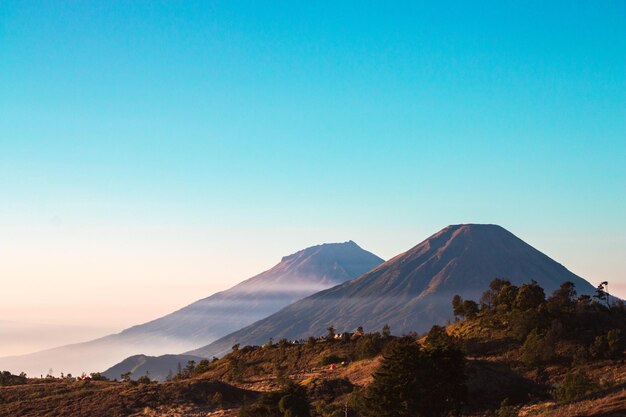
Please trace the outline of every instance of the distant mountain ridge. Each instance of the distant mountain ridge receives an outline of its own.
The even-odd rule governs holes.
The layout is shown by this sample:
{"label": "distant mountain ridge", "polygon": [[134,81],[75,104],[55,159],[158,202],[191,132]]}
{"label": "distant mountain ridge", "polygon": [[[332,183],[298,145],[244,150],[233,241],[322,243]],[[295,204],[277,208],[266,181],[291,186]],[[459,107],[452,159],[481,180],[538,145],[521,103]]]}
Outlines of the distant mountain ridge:
{"label": "distant mountain ridge", "polygon": [[277,311],[282,307],[314,293],[354,278],[382,263],[382,259],[361,248],[353,241],[341,243],[332,243],[313,246],[282,258],[281,262],[270,269],[240,283],[231,288],[195,302],[177,311],[150,322],[124,330],[120,335],[129,336],[178,338],[187,340],[190,345],[197,346],[209,339],[214,339],[253,322]]}
{"label": "distant mountain ridge", "polygon": [[186,353],[204,357],[226,354],[234,344],[262,344],[270,338],[304,338],[308,336],[325,334],[327,326],[334,325],[337,331],[350,331],[362,324],[368,332],[379,329],[388,323],[395,335],[414,331],[423,332],[435,324],[443,324],[452,317],[451,299],[456,293],[465,298],[477,300],[493,278],[498,277],[508,279],[518,285],[535,279],[549,294],[565,281],[573,281],[579,293],[593,293],[594,287],[586,281],[500,226],[494,225],[465,224],[448,226],[411,249],[395,257],[353,280],[317,293],[290,305],[270,316],[201,348]]}
{"label": "distant mountain ridge", "polygon": [[276,266],[228,289],[200,300],[172,313],[152,321],[129,328],[119,333],[91,341],[47,350],[27,355],[0,358],[0,368],[18,372],[25,371],[29,374],[44,374],[50,369],[77,374],[104,369],[131,355],[141,353],[145,355],[161,355],[173,352],[180,352],[204,345],[222,336],[252,323],[277,311],[281,308],[299,299],[354,278],[382,263],[382,259],[358,246],[354,241],[313,246],[284,257]]}

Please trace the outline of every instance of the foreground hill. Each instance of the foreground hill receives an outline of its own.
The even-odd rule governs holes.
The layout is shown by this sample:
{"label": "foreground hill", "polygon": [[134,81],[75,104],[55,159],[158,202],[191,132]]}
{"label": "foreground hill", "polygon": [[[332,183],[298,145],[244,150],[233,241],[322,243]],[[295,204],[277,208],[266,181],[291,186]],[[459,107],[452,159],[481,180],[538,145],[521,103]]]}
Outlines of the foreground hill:
{"label": "foreground hill", "polygon": [[[455,310],[458,317],[470,317],[446,327],[433,326],[425,337],[393,337],[385,327],[383,332],[309,338],[303,343],[284,340],[263,346],[237,346],[223,358],[189,364],[169,382],[158,385],[147,380],[121,382],[64,380],[52,378],[32,380],[0,372],[0,415],[41,416],[200,416],[277,417],[296,416],[329,417],[399,417],[440,415],[518,417],[623,417],[626,413],[626,308],[620,300],[609,301],[601,290],[592,297],[579,295],[571,282],[564,283],[546,299],[545,290],[534,282],[517,286],[507,280],[492,280],[480,304],[468,300]],[[436,413],[422,412],[435,409]]]}
{"label": "foreground hill", "polygon": [[367,330],[381,329],[384,324],[389,324],[395,333],[423,332],[435,324],[444,324],[453,317],[450,300],[455,293],[465,298],[477,298],[494,277],[504,277],[517,285],[534,279],[550,293],[563,282],[572,281],[581,293],[592,293],[594,289],[589,283],[498,225],[464,224],[447,227],[406,252],[397,256],[354,280],[318,293],[292,304],[270,316],[201,348],[186,353],[206,357],[224,355],[235,343],[257,345],[265,343],[270,337],[294,339],[323,334],[328,326],[334,325],[338,332],[351,331],[361,324]]}
{"label": "foreground hill", "polygon": [[90,342],[76,344],[16,357],[0,358],[0,369],[8,369],[18,373],[23,371],[31,375],[46,374],[49,369],[77,374],[104,369],[133,354],[160,355],[167,353],[184,351],[202,345],[262,318],[297,300],[316,292],[350,280],[379,265],[383,260],[351,242],[327,244],[310,247],[285,257],[274,267],[227,290],[202,299],[163,317]]}

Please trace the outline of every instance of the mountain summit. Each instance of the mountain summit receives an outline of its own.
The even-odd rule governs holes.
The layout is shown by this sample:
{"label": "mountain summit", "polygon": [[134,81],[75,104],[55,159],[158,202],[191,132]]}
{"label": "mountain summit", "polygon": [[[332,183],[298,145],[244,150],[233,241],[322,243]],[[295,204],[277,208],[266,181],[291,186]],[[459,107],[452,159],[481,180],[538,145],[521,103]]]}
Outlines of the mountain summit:
{"label": "mountain summit", "polygon": [[157,355],[188,350],[209,343],[218,338],[269,315],[287,305],[304,297],[354,278],[381,264],[384,260],[359,247],[356,243],[350,241],[343,243],[329,243],[310,247],[285,257],[275,266],[225,291],[217,293],[160,318],[93,341],[60,347],[22,356],[0,358],[0,368],[37,375],[46,373],[49,368],[75,374],[104,369],[133,354]]}
{"label": "mountain summit", "polygon": [[359,247],[356,243],[351,241],[343,243],[332,243],[313,246],[282,258],[281,262],[270,269],[242,282],[231,288],[195,302],[175,312],[150,322],[124,330],[120,335],[143,339],[146,343],[146,349],[140,352],[148,354],[159,354],[151,343],[162,339],[177,343],[188,345],[187,349],[207,343],[275,312],[287,305],[314,293],[337,285],[361,275],[382,263],[382,259]]}
{"label": "mountain summit", "polygon": [[455,294],[477,300],[494,277],[505,278],[518,285],[535,279],[549,294],[564,281],[572,281],[580,293],[591,293],[594,288],[586,281],[500,226],[477,224],[463,224],[448,226],[411,249],[395,257],[357,278],[299,301],[268,317],[202,348],[189,352],[200,357],[225,354],[234,343],[249,344],[262,344],[270,338],[299,338],[324,334],[328,326],[333,325],[340,332],[352,330],[361,324],[368,331],[378,330],[385,324],[389,324],[396,335],[412,331],[423,332],[435,324],[442,324],[452,317],[451,299]]}

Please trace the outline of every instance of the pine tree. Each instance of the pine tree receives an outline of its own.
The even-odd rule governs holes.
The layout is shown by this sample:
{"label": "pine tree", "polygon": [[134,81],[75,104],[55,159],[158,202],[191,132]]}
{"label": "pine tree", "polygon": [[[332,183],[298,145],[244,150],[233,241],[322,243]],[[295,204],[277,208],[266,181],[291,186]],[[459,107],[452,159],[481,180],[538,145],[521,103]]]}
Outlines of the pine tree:
{"label": "pine tree", "polygon": [[433,417],[444,416],[458,407],[465,394],[464,359],[460,351],[453,349],[442,349],[424,350],[411,339],[403,339],[395,345],[384,359],[367,392],[362,413],[369,417]]}

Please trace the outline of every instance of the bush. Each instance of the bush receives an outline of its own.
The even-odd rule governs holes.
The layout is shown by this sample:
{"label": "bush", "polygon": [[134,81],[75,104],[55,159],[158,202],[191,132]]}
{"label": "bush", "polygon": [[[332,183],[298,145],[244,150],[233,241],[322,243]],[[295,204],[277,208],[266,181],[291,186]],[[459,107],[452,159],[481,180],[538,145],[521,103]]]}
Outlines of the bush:
{"label": "bush", "polygon": [[4,386],[19,385],[26,384],[27,382],[26,374],[22,373],[19,375],[14,375],[8,371],[2,371],[0,374],[0,386]]}
{"label": "bush", "polygon": [[211,402],[214,408],[222,408],[223,402],[223,395],[220,393],[222,392],[217,391],[213,396]]}
{"label": "bush", "polygon": [[607,341],[608,355],[611,358],[617,358],[623,355],[624,351],[624,341],[621,332],[621,330],[617,329],[613,329],[608,332],[606,336]]}
{"label": "bush", "polygon": [[557,386],[554,391],[554,395],[557,400],[561,402],[566,402],[580,400],[592,392],[596,389],[596,384],[583,372],[570,372],[565,377],[563,383]]}
{"label": "bush", "polygon": [[150,378],[146,375],[139,377],[137,380],[138,383],[143,384],[149,384],[152,382]]}
{"label": "bush", "polygon": [[434,325],[428,333],[425,341],[425,345],[429,348],[433,349],[436,348],[450,348],[456,346],[456,341],[454,337],[449,335],[444,327],[436,325]]}
{"label": "bush", "polygon": [[323,402],[319,402],[316,406],[316,413],[322,417],[344,417],[345,413],[344,411],[344,407],[338,404],[326,404]]}
{"label": "bush", "polygon": [[553,358],[554,352],[554,344],[551,338],[540,335],[537,329],[533,329],[528,336],[520,350],[520,358],[523,363],[529,366],[536,366]]}
{"label": "bush", "polygon": [[509,404],[508,399],[504,399],[501,403],[499,407],[495,412],[495,417],[518,417],[518,412],[517,408]]}
{"label": "bush", "polygon": [[593,344],[590,348],[590,352],[593,357],[596,358],[616,359],[623,355],[624,347],[620,329],[614,329],[609,331],[606,335],[596,337]]}
{"label": "bush", "polygon": [[310,417],[308,397],[305,390],[300,386],[290,382],[283,390],[277,392],[265,393],[251,406],[245,405],[239,410],[238,417],[271,417],[275,416],[292,417]]}
{"label": "bush", "polygon": [[330,355],[325,355],[321,360],[321,365],[324,366],[340,363],[346,361],[346,358],[338,356],[334,354],[328,354]]}
{"label": "bush", "polygon": [[572,360],[572,364],[575,366],[578,365],[582,365],[588,362],[589,356],[588,350],[583,346],[579,346],[574,353]]}
{"label": "bush", "polygon": [[202,359],[198,364],[193,371],[193,375],[200,375],[206,372],[210,369],[210,364],[209,360],[205,359]]}

